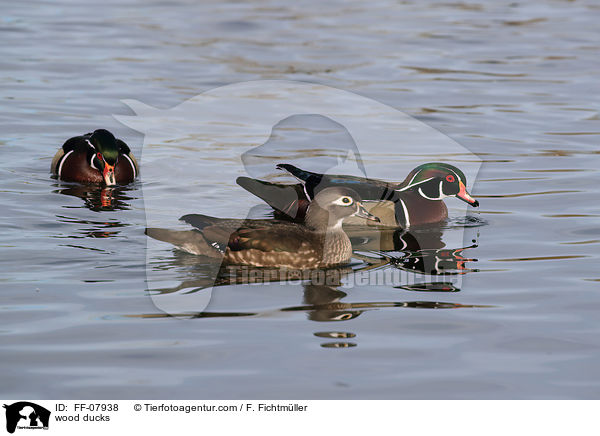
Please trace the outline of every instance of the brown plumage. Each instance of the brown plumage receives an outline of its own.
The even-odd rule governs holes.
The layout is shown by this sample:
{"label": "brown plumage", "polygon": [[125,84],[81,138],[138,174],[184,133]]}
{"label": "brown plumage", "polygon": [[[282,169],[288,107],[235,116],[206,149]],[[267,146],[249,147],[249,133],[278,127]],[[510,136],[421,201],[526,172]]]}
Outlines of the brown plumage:
{"label": "brown plumage", "polygon": [[109,185],[130,183],[138,176],[139,170],[137,162],[126,143],[116,138],[108,130],[100,129],[93,132],[68,139],[56,153],[51,164],[51,173],[59,179],[83,183],[104,183]]}
{"label": "brown plumage", "polygon": [[247,220],[221,219],[198,214],[186,215],[180,218],[197,229],[189,231],[176,231],[148,228],[146,234],[156,239],[171,243],[190,253],[223,259],[224,263],[262,267],[277,267],[297,269],[308,269],[334,266],[348,262],[352,253],[352,247],[349,239],[342,229],[341,223],[346,217],[357,215],[373,220],[378,220],[360,205],[358,194],[348,188],[327,188],[317,194],[307,211],[305,223],[301,224],[277,220]]}

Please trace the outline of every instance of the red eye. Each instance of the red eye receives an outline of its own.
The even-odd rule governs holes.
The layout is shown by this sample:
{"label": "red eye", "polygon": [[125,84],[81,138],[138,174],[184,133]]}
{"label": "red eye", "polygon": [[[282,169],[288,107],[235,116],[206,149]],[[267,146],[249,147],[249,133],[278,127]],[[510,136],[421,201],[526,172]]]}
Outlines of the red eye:
{"label": "red eye", "polygon": [[455,182],[455,177],[452,175],[447,175],[446,178],[447,181],[451,183]]}
{"label": "red eye", "polygon": [[101,162],[103,159],[103,157],[101,153],[99,151],[96,156],[97,156],[97,157]]}

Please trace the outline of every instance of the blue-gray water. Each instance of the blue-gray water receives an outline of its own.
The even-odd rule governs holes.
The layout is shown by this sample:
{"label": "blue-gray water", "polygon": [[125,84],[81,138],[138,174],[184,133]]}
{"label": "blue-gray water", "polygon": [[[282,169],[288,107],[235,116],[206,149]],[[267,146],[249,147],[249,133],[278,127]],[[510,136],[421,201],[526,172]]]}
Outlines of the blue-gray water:
{"label": "blue-gray water", "polygon": [[[0,395],[18,398],[600,398],[598,251],[600,236],[598,189],[600,107],[598,19],[600,8],[595,1],[475,1],[464,3],[439,1],[299,2],[264,1],[251,3],[131,1],[63,2],[5,1],[0,8],[0,207],[2,211],[0,292]],[[382,286],[357,286],[337,294],[295,286],[228,286],[217,292],[209,316],[191,319],[161,317],[147,291],[143,178],[118,195],[116,210],[102,210],[100,194],[50,179],[48,169],[53,154],[66,138],[104,126],[127,141],[137,156],[142,152],[143,136],[113,119],[112,114],[132,115],[121,99],[135,99],[165,110],[216,86],[256,79],[286,79],[312,82],[339,88],[381,101],[436,128],[484,160],[472,192],[481,201],[477,246],[464,252],[469,267],[479,270],[465,274],[460,292],[421,292]],[[204,175],[190,212],[214,213],[202,206],[213,199],[208,179],[248,201],[253,199],[215,171]],[[189,258],[164,247],[165,269],[193,271]],[[350,319],[332,322],[330,302],[349,303]],[[159,184],[144,185],[144,197],[176,195]],[[393,159],[378,164],[393,173]],[[329,332],[344,332],[350,338],[331,338]],[[356,346],[331,348],[331,342]]]}

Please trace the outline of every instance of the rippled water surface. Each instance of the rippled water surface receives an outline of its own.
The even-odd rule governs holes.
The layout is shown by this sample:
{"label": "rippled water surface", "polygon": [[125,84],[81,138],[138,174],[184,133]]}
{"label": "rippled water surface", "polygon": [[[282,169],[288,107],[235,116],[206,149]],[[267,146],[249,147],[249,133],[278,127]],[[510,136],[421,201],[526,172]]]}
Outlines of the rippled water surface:
{"label": "rippled water surface", "polygon": [[[558,398],[600,398],[598,250],[600,239],[598,184],[600,126],[598,68],[600,7],[595,1],[351,2],[214,2],[106,1],[97,4],[65,0],[54,2],[23,1],[3,2],[0,17],[0,173],[1,193],[0,394],[13,398]],[[207,308],[172,317],[156,307],[146,267],[170,291],[200,289],[206,270],[196,258],[146,240],[147,213],[158,213],[164,226],[180,227],[178,210],[169,210],[172,200],[185,199],[191,212],[242,218],[258,201],[235,184],[235,176],[245,174],[239,157],[246,149],[219,139],[194,137],[154,144],[112,117],[134,114],[121,100],[137,100],[164,111],[217,86],[258,79],[286,79],[327,85],[380,101],[441,131],[473,154],[439,150],[438,158],[460,167],[483,161],[471,189],[482,205],[464,219],[458,200],[446,200],[452,215],[421,259],[445,255],[451,268],[465,273],[456,289],[362,283],[322,286],[307,282],[215,286]],[[53,154],[66,138],[104,126],[126,140],[142,163],[142,179],[113,191],[56,182],[47,172]],[[284,181],[266,166],[290,156],[321,162],[328,148],[349,140],[346,131],[321,119],[296,117],[281,123],[270,138],[279,152],[253,162],[260,174]],[[406,176],[405,166],[429,160],[420,144],[360,150],[370,176],[400,181]],[[154,177],[159,158],[197,162],[197,177],[184,189]],[[393,271],[414,271],[415,258],[395,251]],[[191,146],[212,139],[213,144],[199,155]],[[355,277],[355,272],[344,270],[342,277]]]}

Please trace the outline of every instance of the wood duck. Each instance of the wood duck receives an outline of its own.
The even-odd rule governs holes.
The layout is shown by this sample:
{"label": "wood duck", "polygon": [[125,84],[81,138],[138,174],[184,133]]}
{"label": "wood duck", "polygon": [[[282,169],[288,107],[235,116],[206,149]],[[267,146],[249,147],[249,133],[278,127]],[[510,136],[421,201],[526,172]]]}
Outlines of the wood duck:
{"label": "wood duck", "polygon": [[378,218],[369,213],[360,203],[358,194],[349,188],[331,187],[322,190],[317,193],[307,209],[303,223],[275,220],[253,220],[223,219],[197,214],[184,215],[180,219],[198,229],[191,231],[176,231],[153,228],[146,229],[146,234],[155,239],[170,243],[185,251],[195,254],[220,259],[226,264],[297,269],[308,269],[330,267],[346,263],[351,259],[352,249],[350,239],[342,229],[342,221],[353,214],[377,222]]}
{"label": "wood duck", "polygon": [[132,182],[139,173],[138,165],[129,147],[121,139],[116,139],[112,133],[104,129],[99,129],[91,133],[70,138],[66,141],[53,158],[51,165],[51,171],[58,179],[84,183],[104,183],[109,186],[118,184],[126,184]]}
{"label": "wood duck", "polygon": [[[364,204],[367,210],[381,219],[378,225],[407,228],[437,223],[446,219],[449,215],[443,199],[449,197],[459,198],[474,207],[478,207],[479,203],[466,190],[466,177],[462,171],[451,165],[444,163],[427,163],[417,167],[411,171],[403,182],[395,183],[346,175],[330,175],[315,173],[301,169],[289,164],[278,164],[277,168],[286,171],[302,183],[292,185],[284,185],[243,177],[237,178],[237,183],[245,189],[262,199],[274,209],[278,218],[300,222],[304,220],[307,206],[315,194],[328,187],[346,187],[355,190],[364,201],[372,201]],[[355,217],[345,220],[345,224],[366,224],[364,220]]]}

